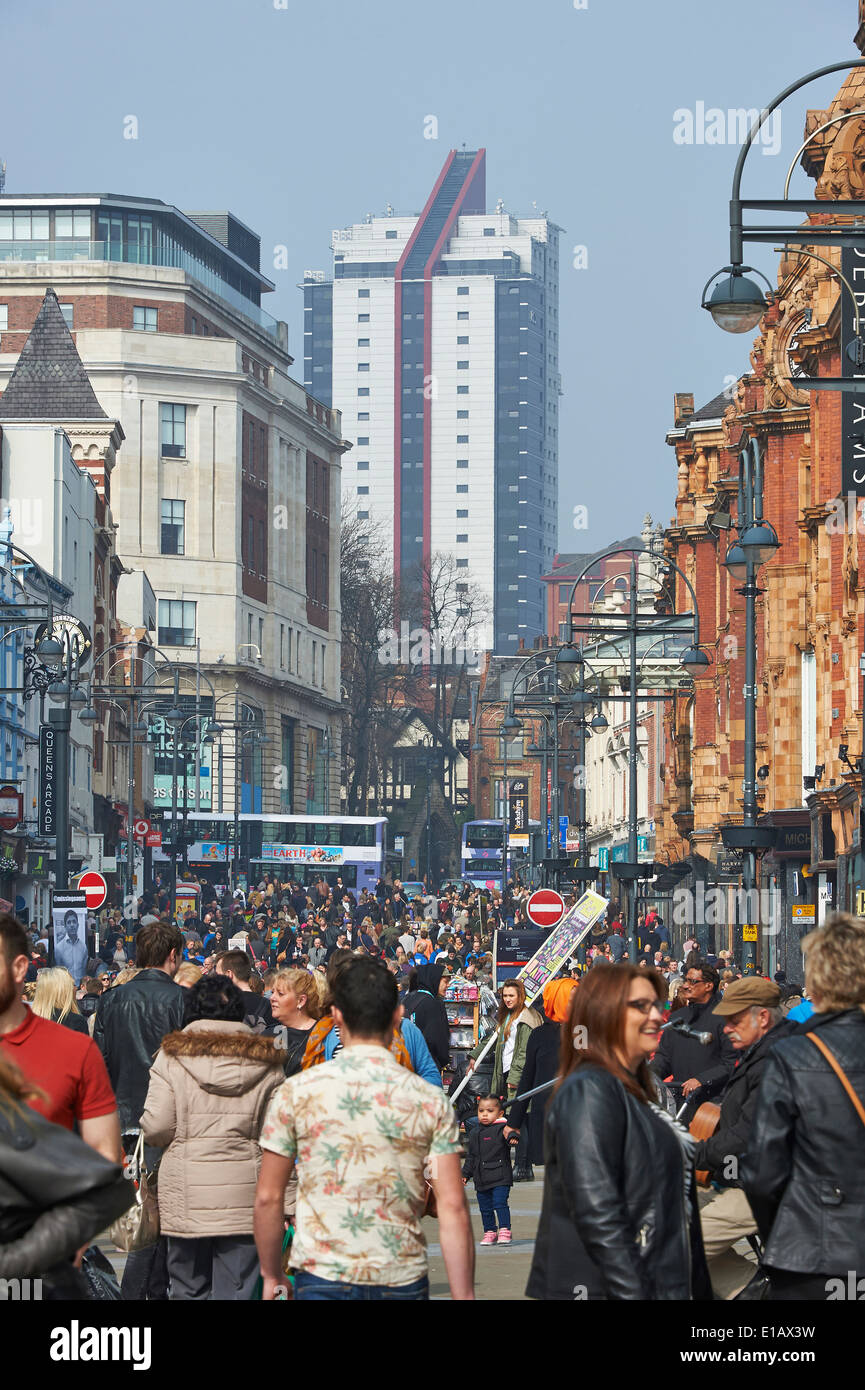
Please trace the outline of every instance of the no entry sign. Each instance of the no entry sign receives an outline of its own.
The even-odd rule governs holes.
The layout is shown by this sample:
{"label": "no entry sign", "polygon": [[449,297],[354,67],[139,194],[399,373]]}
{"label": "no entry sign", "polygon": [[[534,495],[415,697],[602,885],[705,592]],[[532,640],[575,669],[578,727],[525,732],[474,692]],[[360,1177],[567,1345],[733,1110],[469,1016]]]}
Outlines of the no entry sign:
{"label": "no entry sign", "polygon": [[529,919],[539,927],[552,927],[558,924],[564,914],[565,908],[564,898],[557,891],[550,889],[539,889],[528,898],[526,909]]}
{"label": "no entry sign", "polygon": [[95,910],[101,907],[106,901],[108,892],[106,880],[101,874],[95,871],[88,871],[81,876],[78,883],[78,890],[84,892],[86,896],[86,905],[88,910]]}

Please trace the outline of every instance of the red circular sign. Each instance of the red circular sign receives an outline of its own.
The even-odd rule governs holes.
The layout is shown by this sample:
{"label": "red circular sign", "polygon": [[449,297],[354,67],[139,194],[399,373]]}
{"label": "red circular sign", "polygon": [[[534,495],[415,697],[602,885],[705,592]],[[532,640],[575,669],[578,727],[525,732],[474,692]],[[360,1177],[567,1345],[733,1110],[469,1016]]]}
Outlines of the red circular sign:
{"label": "red circular sign", "polygon": [[86,893],[86,903],[88,910],[95,910],[101,907],[107,899],[108,889],[105,878],[96,871],[88,871],[82,875],[78,882],[78,889]]}
{"label": "red circular sign", "polygon": [[557,925],[565,913],[565,903],[563,897],[557,891],[550,889],[540,889],[533,893],[528,900],[526,909],[529,919],[539,927],[551,927]]}

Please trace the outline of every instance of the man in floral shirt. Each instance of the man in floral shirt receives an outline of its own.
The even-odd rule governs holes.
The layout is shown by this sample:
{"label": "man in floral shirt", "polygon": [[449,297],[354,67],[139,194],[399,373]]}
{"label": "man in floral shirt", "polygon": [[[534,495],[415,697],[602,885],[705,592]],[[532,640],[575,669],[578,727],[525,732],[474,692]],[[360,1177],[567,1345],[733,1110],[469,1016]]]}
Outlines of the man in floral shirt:
{"label": "man in floral shirt", "polygon": [[334,1059],[291,1078],[273,1095],[261,1135],[262,1163],[255,1204],[255,1232],[263,1280],[263,1298],[272,1299],[285,1281],[281,1268],[284,1188],[297,1163],[298,1184],[296,1226],[292,1255],[298,1300],[427,1299],[429,1295],[426,1243],[421,1224],[427,1177],[433,1183],[438,1209],[438,1233],[453,1300],[473,1299],[474,1243],[461,1172],[458,1127],[452,1106],[441,1091],[397,1063],[388,1047],[400,1015],[396,980],[379,961],[357,957],[345,962],[332,982],[333,1014],[344,1048]]}

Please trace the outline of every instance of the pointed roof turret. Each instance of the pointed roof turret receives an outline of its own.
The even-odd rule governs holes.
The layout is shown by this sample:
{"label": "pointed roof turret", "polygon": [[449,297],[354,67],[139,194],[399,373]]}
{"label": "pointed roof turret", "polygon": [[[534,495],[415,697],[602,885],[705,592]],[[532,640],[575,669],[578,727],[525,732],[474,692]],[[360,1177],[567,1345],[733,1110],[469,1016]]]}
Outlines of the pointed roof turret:
{"label": "pointed roof turret", "polygon": [[91,419],[108,419],[96,396],[62,313],[55,290],[49,288],[5,390],[0,399],[0,420],[81,421]]}

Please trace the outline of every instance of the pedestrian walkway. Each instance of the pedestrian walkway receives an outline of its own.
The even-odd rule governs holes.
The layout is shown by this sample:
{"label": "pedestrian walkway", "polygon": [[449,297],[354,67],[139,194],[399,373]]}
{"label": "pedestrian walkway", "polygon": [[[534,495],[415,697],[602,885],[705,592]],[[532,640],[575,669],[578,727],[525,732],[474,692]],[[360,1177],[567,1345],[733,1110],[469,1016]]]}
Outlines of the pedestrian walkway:
{"label": "pedestrian walkway", "polygon": [[[543,1168],[537,1167],[535,1181],[515,1184],[510,1193],[513,1240],[510,1246],[480,1247],[483,1226],[472,1186],[467,1189],[477,1250],[475,1288],[477,1299],[483,1301],[506,1300],[523,1300],[533,1254],[543,1194]],[[430,1272],[430,1295],[432,1300],[449,1300],[449,1290],[440,1246],[435,1241],[437,1235],[436,1222],[427,1220],[424,1225],[428,1241]]]}

